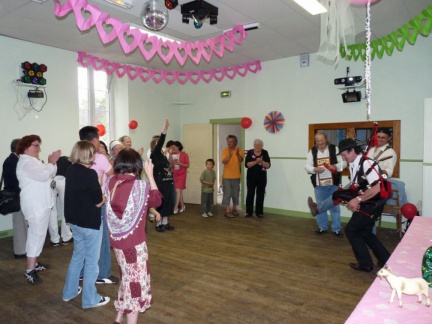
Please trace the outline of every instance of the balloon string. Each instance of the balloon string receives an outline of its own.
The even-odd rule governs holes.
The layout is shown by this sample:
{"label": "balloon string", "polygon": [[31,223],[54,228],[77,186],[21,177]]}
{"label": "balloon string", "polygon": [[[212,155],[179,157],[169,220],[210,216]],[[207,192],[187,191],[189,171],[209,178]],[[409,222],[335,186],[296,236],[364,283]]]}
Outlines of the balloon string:
{"label": "balloon string", "polygon": [[371,25],[370,4],[370,0],[368,0],[367,4],[366,23],[366,48],[365,71],[365,77],[366,87],[365,94],[367,105],[367,120],[371,119],[370,118],[371,110],[371,94],[372,90],[371,85],[371,46],[370,42],[371,36]]}

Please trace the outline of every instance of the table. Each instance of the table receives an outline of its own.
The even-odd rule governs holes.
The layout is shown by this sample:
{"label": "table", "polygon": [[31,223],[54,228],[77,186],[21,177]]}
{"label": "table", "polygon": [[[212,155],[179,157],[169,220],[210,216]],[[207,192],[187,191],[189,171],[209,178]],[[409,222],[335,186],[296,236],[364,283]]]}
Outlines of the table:
{"label": "table", "polygon": [[[381,323],[390,324],[406,324],[410,323],[421,324],[432,324],[432,307],[427,307],[424,295],[422,303],[419,305],[417,296],[402,295],[403,308],[399,308],[399,303],[396,295],[392,304],[389,303],[391,292],[391,287],[383,277],[382,281],[378,276],[367,291],[346,322],[350,324]],[[414,217],[414,218],[407,232],[392,254],[387,263],[395,275],[408,278],[421,277],[421,266],[423,255],[427,249],[432,245],[432,217],[422,217]],[[432,288],[428,289],[432,300]]]}

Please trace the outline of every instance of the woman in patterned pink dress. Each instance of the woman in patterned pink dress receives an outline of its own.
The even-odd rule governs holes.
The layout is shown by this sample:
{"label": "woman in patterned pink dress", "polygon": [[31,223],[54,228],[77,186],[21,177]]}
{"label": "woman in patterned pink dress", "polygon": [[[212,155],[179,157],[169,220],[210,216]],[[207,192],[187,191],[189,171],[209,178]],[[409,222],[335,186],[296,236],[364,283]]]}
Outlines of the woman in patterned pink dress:
{"label": "woman in patterned pink dress", "polygon": [[185,205],[183,199],[182,190],[186,189],[186,182],[187,170],[190,164],[189,161],[189,157],[187,153],[183,152],[183,146],[180,141],[175,141],[171,148],[170,161],[172,165],[173,174],[174,178],[174,185],[176,193],[176,202],[174,208],[174,214],[185,211]]}
{"label": "woman in patterned pink dress", "polygon": [[137,323],[139,314],[151,307],[152,300],[148,262],[148,253],[145,233],[147,209],[160,206],[162,198],[153,177],[153,165],[150,160],[146,161],[144,166],[148,179],[148,183],[139,179],[143,169],[143,162],[139,154],[135,150],[125,148],[119,152],[114,162],[114,175],[107,182],[106,188],[107,202],[107,210],[106,214],[111,243],[121,272],[121,280],[117,298],[114,303],[117,313],[115,323],[122,323],[123,315],[127,315],[127,324]]}

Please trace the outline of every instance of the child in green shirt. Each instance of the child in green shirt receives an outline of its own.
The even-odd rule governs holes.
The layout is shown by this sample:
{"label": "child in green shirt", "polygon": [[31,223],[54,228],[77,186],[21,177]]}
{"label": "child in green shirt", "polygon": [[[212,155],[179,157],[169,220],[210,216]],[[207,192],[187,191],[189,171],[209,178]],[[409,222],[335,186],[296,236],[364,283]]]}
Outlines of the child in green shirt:
{"label": "child in green shirt", "polygon": [[213,196],[214,189],[214,185],[216,178],[216,174],[213,169],[216,162],[212,159],[207,159],[205,165],[206,163],[206,169],[202,173],[200,177],[200,181],[202,185],[201,194],[201,202],[202,214],[201,216],[206,218],[213,215],[211,211],[214,203]]}

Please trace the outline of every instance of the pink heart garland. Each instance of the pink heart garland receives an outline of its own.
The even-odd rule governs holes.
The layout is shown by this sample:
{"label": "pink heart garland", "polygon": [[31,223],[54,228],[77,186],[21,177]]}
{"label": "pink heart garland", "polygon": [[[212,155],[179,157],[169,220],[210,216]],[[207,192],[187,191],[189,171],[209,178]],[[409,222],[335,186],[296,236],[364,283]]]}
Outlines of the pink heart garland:
{"label": "pink heart garland", "polygon": [[192,61],[196,64],[198,65],[201,59],[200,42],[197,41],[191,46],[189,56]]}
{"label": "pink heart garland", "polygon": [[[126,24],[127,25],[123,25],[122,29],[121,38],[119,35],[119,41],[124,52],[127,54],[131,52],[136,49],[137,46],[140,41],[141,36],[141,32],[137,29],[124,29],[130,27]],[[128,42],[125,36],[128,38],[132,37],[132,41]]]}
{"label": "pink heart garland", "polygon": [[248,70],[243,66],[240,66],[236,67],[232,67],[236,69],[238,74],[243,77],[247,74]]}
{"label": "pink heart garland", "polygon": [[213,76],[217,81],[221,81],[224,77],[224,69],[216,69],[211,71],[213,71]]}
{"label": "pink heart garland", "polygon": [[[157,50],[158,40],[159,39],[155,36],[150,36],[152,37],[147,37],[141,38],[141,42],[139,44],[139,48],[142,54],[147,61],[149,61],[155,54]],[[144,43],[149,44],[151,44],[151,47],[149,51],[146,50]]]}
{"label": "pink heart garland", "polygon": [[164,71],[160,70],[155,70],[154,72],[153,70],[152,77],[153,81],[157,84],[158,84],[163,80],[164,76]]}
{"label": "pink heart garland", "polygon": [[216,40],[213,39],[209,41],[212,41],[213,43],[213,51],[218,57],[222,58],[224,53],[224,40],[225,36],[221,35],[216,38]]}
{"label": "pink heart garland", "polygon": [[195,85],[200,81],[200,77],[199,73],[195,72],[189,72],[189,80]]}
{"label": "pink heart garland", "polygon": [[[165,64],[168,64],[172,59],[174,55],[174,51],[173,42],[169,41],[165,41],[165,42],[160,39],[159,40],[157,48],[157,52],[159,56]],[[168,49],[168,53],[166,54],[165,55],[163,51],[165,48]]]}
{"label": "pink heart garland", "polygon": [[138,77],[139,71],[138,73],[139,68],[130,66],[128,65],[126,69],[126,72],[130,80],[134,80]]}
{"label": "pink heart garland", "polygon": [[255,73],[260,70],[261,70],[261,66],[259,61],[255,62],[249,63],[246,64],[249,70],[250,71],[254,73]]}
{"label": "pink heart garland", "polygon": [[225,71],[225,75],[231,80],[233,80],[236,74],[236,72],[231,68],[226,68]]}
{"label": "pink heart garland", "polygon": [[[99,19],[96,23],[96,28],[97,30],[102,43],[106,44],[116,39],[117,38],[117,34],[115,29],[114,28],[114,27],[110,22],[111,19],[107,13],[103,18],[104,19]],[[107,27],[111,27],[112,29],[108,35],[104,26],[104,25]]]}
{"label": "pink heart garland", "polygon": [[201,74],[201,78],[204,82],[209,83],[213,78],[213,74],[211,72],[207,71],[202,71]]}
{"label": "pink heart garland", "polygon": [[213,52],[212,46],[205,42],[206,43],[201,43],[201,49],[202,57],[208,62],[210,62],[212,58]]}
{"label": "pink heart garland", "polygon": [[142,68],[140,71],[139,75],[140,79],[144,82],[146,82],[151,78],[151,74],[150,71]]}
{"label": "pink heart garland", "polygon": [[164,78],[164,79],[167,83],[167,84],[171,85],[172,83],[176,81],[177,77],[177,71],[166,71]]}
{"label": "pink heart garland", "polygon": [[177,78],[177,81],[182,85],[184,85],[188,80],[188,72],[180,72]]}
{"label": "pink heart garland", "polygon": [[180,44],[176,43],[174,45],[175,49],[174,50],[174,55],[178,63],[182,66],[186,63],[188,56],[189,58],[190,52],[190,44],[186,42],[181,42]]}

